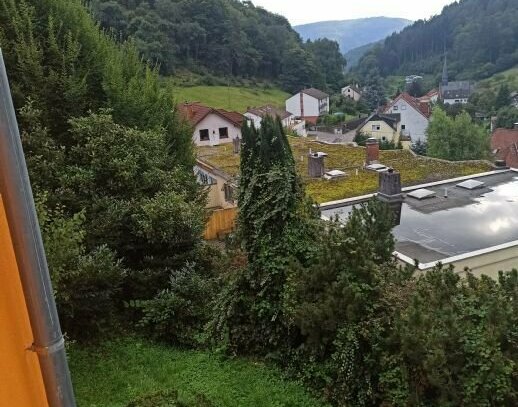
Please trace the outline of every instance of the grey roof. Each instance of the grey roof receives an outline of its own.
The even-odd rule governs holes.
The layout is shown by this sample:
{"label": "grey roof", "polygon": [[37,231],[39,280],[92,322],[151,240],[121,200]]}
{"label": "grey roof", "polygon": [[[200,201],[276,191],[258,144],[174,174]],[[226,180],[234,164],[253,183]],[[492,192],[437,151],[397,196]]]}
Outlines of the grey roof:
{"label": "grey roof", "polygon": [[247,113],[250,113],[262,118],[269,116],[274,117],[278,117],[283,120],[293,115],[292,114],[282,109],[279,109],[273,106],[269,105],[264,106],[255,108],[248,108]]}
{"label": "grey roof", "polygon": [[301,91],[301,93],[303,93],[313,97],[319,100],[325,99],[329,97],[330,96],[326,93],[317,89],[313,88],[309,88]]}
{"label": "grey roof", "polygon": [[383,121],[393,128],[395,130],[397,130],[397,125],[401,120],[401,114],[397,113],[388,114],[374,113],[365,120],[363,125],[364,125],[371,121]]}
{"label": "grey roof", "polygon": [[[435,192],[436,196],[422,200],[406,198],[402,208],[401,224],[393,229],[396,240],[396,250],[410,258],[417,259],[422,263],[437,261],[518,240],[518,171],[503,171],[497,173],[475,178],[485,184],[482,188],[471,190],[456,187],[458,181],[425,187]],[[330,218],[337,215],[344,220],[357,202],[353,202],[341,207],[322,211],[323,215]],[[422,187],[416,186],[412,191]]]}
{"label": "grey roof", "polygon": [[473,93],[475,88],[472,82],[466,81],[458,81],[454,82],[449,82],[448,85],[442,85],[440,91],[441,91],[441,95],[443,99],[466,99],[470,97]]}

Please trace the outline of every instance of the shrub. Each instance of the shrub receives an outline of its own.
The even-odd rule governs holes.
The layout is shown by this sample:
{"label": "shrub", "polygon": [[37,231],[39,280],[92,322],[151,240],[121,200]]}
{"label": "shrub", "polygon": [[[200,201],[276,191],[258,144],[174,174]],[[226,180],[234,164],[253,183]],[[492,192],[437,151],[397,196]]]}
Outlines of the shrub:
{"label": "shrub", "polygon": [[179,400],[178,392],[174,390],[170,391],[164,391],[141,397],[134,401],[129,403],[126,407],[212,407],[213,405],[205,396],[198,394],[194,403],[187,403]]}

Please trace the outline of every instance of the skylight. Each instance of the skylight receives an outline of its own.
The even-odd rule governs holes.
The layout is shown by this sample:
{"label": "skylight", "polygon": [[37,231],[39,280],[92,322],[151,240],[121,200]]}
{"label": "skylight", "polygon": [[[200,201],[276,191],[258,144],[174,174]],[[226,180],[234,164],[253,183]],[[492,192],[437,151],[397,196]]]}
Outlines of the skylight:
{"label": "skylight", "polygon": [[469,180],[465,181],[456,185],[458,187],[469,190],[473,190],[476,189],[481,188],[485,185],[484,182],[482,182],[474,180]]}
{"label": "skylight", "polygon": [[434,197],[436,196],[436,192],[431,190],[425,189],[417,189],[419,190],[412,191],[407,194],[407,196],[408,196],[415,199],[421,200]]}

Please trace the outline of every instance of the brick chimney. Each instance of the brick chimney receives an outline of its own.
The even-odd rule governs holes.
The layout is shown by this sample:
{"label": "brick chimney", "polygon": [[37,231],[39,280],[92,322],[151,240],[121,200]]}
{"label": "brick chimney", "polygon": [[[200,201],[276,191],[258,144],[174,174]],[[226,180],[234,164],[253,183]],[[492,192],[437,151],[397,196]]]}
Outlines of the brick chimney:
{"label": "brick chimney", "polygon": [[366,142],[366,164],[368,165],[379,162],[379,143],[377,139],[375,138],[369,138]]}
{"label": "brick chimney", "polygon": [[392,211],[394,226],[400,225],[403,199],[400,173],[395,171],[390,167],[389,170],[385,172],[381,172],[379,175],[379,189],[377,197],[379,201],[386,203]]}

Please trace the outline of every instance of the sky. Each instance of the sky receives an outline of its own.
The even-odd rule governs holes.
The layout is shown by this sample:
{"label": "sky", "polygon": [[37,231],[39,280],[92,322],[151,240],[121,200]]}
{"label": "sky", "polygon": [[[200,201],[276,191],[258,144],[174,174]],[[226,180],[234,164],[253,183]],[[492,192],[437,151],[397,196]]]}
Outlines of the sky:
{"label": "sky", "polygon": [[444,6],[454,2],[454,0],[252,0],[255,5],[263,7],[268,10],[284,16],[294,25],[330,20],[342,20],[369,17],[387,16],[388,17],[398,17],[413,20],[428,18],[435,14],[439,14]]}

